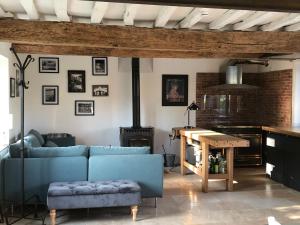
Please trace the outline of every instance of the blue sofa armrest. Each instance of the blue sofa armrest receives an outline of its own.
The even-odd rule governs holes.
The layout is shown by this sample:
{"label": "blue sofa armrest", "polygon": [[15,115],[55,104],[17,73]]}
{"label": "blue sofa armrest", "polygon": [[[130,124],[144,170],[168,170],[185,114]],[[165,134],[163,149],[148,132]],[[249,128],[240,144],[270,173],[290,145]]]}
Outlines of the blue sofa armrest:
{"label": "blue sofa armrest", "polygon": [[136,182],[141,186],[142,192],[142,197],[162,197],[163,193],[163,159],[162,155],[158,154],[142,154],[140,155],[103,155],[93,156],[89,158],[89,169],[88,180],[91,181],[106,180],[127,179],[132,180]]}

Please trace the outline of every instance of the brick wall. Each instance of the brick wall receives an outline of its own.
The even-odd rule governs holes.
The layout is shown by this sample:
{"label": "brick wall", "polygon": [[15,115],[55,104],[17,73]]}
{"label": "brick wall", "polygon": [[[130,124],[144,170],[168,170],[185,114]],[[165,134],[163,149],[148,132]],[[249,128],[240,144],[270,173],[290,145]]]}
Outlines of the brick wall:
{"label": "brick wall", "polygon": [[220,124],[228,125],[241,124],[245,125],[249,124],[258,125],[262,124],[276,126],[288,126],[291,124],[292,98],[292,70],[284,70],[265,73],[253,74],[243,74],[243,84],[254,85],[259,87],[259,89],[233,89],[207,88],[215,85],[224,84],[225,80],[225,74],[215,73],[198,73],[196,82],[197,88],[196,94],[197,102],[201,108],[201,110],[197,111],[196,122],[198,127],[208,128]]}

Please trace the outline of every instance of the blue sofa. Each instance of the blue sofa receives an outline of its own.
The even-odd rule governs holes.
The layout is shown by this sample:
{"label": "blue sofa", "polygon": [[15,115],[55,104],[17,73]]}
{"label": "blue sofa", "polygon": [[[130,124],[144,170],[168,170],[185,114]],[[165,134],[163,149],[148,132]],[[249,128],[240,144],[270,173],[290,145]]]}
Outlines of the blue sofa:
{"label": "blue sofa", "polygon": [[[37,146],[37,139],[32,142],[30,138],[35,139],[32,134],[31,137],[26,139],[26,144],[27,148],[25,162],[25,188],[26,198],[34,195],[38,195],[42,202],[45,202],[48,188],[50,183],[55,182],[82,181],[110,180],[121,179],[129,179],[138,182],[142,189],[142,197],[162,197],[163,191],[163,159],[161,155],[157,154],[149,154],[150,150],[148,147],[121,147],[93,146],[89,147],[80,145],[67,147],[45,147]],[[3,155],[0,161],[1,177],[1,193],[2,199],[18,201],[21,196],[21,160],[15,149],[15,145],[10,149],[2,150]]]}

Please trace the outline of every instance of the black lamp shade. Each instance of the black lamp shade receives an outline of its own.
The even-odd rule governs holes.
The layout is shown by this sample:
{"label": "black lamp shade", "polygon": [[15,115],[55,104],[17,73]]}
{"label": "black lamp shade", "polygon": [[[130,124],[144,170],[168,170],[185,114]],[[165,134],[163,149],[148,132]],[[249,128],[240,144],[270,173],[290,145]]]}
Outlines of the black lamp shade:
{"label": "black lamp shade", "polygon": [[192,110],[190,111],[198,110],[201,108],[199,106],[194,103],[196,102],[192,102],[187,108],[187,110]]}

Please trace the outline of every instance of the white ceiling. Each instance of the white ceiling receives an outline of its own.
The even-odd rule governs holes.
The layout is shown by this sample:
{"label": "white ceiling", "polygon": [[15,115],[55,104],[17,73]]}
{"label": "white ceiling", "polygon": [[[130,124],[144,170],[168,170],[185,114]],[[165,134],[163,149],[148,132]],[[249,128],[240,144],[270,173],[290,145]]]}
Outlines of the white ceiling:
{"label": "white ceiling", "polygon": [[255,31],[259,30],[268,31],[282,30],[293,31],[300,31],[300,14],[294,13],[270,12],[265,12],[241,10],[215,9],[207,8],[175,7],[165,6],[143,5],[98,2],[74,0],[0,0],[0,17],[12,17],[16,19],[22,19],[54,21],[66,21],[84,23],[92,23],[110,25],[121,25],[149,27],[160,27],[180,29],[217,30],[236,30]]}

